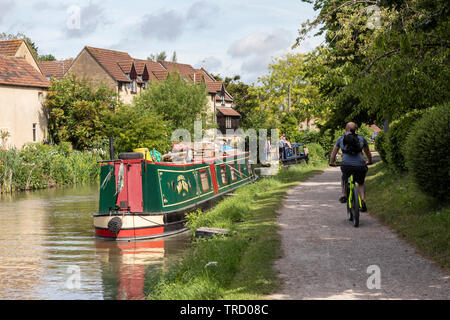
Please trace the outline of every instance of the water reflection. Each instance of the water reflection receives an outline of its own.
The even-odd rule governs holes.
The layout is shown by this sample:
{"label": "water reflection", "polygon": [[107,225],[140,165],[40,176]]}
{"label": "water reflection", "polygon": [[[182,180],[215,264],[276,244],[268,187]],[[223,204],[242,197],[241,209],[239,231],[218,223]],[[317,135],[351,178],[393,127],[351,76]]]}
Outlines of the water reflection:
{"label": "water reflection", "polygon": [[[144,299],[145,273],[163,268],[170,260],[178,259],[189,243],[189,235],[185,234],[153,241],[120,243],[111,241],[102,241],[94,239],[92,214],[98,208],[98,185],[73,188],[54,189],[0,196],[0,299]],[[73,288],[67,285],[74,273],[70,271],[73,266],[79,267],[79,287]]]}

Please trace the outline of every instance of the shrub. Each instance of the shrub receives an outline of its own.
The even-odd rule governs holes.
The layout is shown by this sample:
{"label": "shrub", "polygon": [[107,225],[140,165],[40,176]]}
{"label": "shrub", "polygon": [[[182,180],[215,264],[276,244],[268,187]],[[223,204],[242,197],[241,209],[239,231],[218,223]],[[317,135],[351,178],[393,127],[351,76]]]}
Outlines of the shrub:
{"label": "shrub", "polygon": [[450,183],[450,150],[449,146],[450,136],[450,104],[447,103],[438,107],[429,109],[425,112],[422,118],[416,122],[411,131],[406,143],[405,151],[406,166],[409,172],[422,191],[440,200],[449,201],[450,197],[449,187]]}
{"label": "shrub", "polygon": [[378,133],[375,140],[375,150],[379,153],[380,157],[384,163],[388,163],[388,162],[386,155],[387,134],[383,131],[379,133]]}
{"label": "shrub", "polygon": [[325,160],[326,160],[325,152],[321,145],[317,143],[311,143],[307,145],[307,146],[309,153],[309,160],[310,164],[314,165]]}
{"label": "shrub", "polygon": [[411,130],[415,122],[420,119],[423,114],[423,110],[416,110],[406,114],[400,118],[392,122],[387,139],[387,144],[385,145],[386,157],[389,163],[393,165],[397,168],[403,171],[406,170],[405,162],[404,157],[404,148],[407,137]]}

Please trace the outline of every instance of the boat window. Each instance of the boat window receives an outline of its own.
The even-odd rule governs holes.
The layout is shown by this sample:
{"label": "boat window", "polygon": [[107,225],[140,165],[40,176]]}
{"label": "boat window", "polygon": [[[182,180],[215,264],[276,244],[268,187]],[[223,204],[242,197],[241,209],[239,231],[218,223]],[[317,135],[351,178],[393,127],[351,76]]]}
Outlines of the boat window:
{"label": "boat window", "polygon": [[235,166],[235,164],[230,164],[229,167],[230,165],[231,180],[233,181],[237,180],[237,176]]}
{"label": "boat window", "polygon": [[202,189],[202,191],[208,191],[210,189],[209,185],[209,181],[207,171],[206,169],[200,171],[200,177]]}
{"label": "boat window", "polygon": [[225,165],[221,165],[220,168],[222,183],[223,184],[228,184],[228,178],[227,174],[226,167]]}

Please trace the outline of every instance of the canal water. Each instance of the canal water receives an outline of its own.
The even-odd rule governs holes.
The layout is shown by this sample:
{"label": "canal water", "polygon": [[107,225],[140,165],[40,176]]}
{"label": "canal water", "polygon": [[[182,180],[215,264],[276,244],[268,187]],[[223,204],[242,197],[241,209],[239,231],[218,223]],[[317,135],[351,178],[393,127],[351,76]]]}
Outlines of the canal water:
{"label": "canal water", "polygon": [[92,214],[98,209],[98,185],[71,187],[20,193],[12,195],[0,195],[0,299],[64,299],[100,300],[145,299],[148,274],[166,269],[168,265],[178,260],[189,245],[190,236],[187,232],[173,237],[150,241],[128,242],[124,243],[98,240],[93,236],[93,221]]}

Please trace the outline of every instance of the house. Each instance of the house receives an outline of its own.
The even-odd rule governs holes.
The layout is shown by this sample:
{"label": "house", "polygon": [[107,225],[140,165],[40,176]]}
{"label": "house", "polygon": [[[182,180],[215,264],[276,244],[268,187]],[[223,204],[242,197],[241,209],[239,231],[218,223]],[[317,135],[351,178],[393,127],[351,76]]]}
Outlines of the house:
{"label": "house", "polygon": [[102,83],[114,89],[118,93],[121,100],[125,103],[131,103],[134,96],[138,94],[147,87],[149,81],[159,80],[163,80],[167,77],[167,73],[163,67],[159,64],[151,61],[141,60],[132,58],[128,53],[117,51],[86,46],[74,60],[64,76],[75,75],[80,78],[84,78],[89,80],[94,84],[100,85]]}
{"label": "house", "polygon": [[118,94],[120,99],[125,103],[132,103],[134,96],[140,93],[147,88],[148,84],[154,81],[161,81],[165,80],[169,72],[178,72],[182,78],[186,81],[197,83],[204,82],[208,95],[208,102],[207,111],[210,116],[212,122],[216,122],[221,132],[225,133],[227,128],[235,130],[239,127],[240,114],[232,108],[232,104],[233,100],[231,96],[225,89],[223,82],[215,80],[205,69],[195,69],[191,65],[174,62],[162,61],[158,62],[133,58],[128,53],[113,50],[97,48],[86,46],[73,61],[64,76],[75,75],[80,78],[84,78],[89,80],[94,84],[98,84],[103,83],[110,87],[115,89]]}
{"label": "house", "polygon": [[6,139],[2,139],[1,143],[3,147],[14,147],[21,148],[25,143],[32,142],[44,142],[47,138],[47,119],[43,105],[46,92],[51,83],[40,73],[36,67],[29,63],[26,57],[20,57],[0,55],[0,132],[6,133]]}
{"label": "house", "polygon": [[52,78],[54,78],[58,80],[61,80],[69,68],[73,61],[72,59],[66,59],[68,60],[54,61],[40,61],[39,60],[38,65],[43,75],[49,80]]}
{"label": "house", "polygon": [[31,49],[27,43],[24,39],[16,39],[12,40],[0,40],[0,55],[11,57],[20,57],[25,59],[27,63],[31,65],[34,68],[40,73],[42,73],[37,60],[33,55]]}

